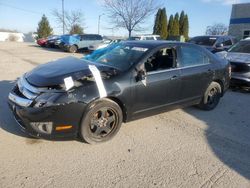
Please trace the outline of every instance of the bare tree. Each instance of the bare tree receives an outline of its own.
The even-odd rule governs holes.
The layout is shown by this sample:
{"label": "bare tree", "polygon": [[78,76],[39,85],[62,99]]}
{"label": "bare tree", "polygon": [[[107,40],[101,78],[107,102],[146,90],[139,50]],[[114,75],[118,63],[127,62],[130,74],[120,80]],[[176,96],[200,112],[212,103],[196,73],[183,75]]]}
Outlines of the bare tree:
{"label": "bare tree", "polygon": [[[83,26],[84,29],[84,16],[82,12],[83,11],[77,10],[69,12],[67,11],[64,12],[64,18],[65,28],[67,32],[71,32],[69,31],[76,25]],[[60,26],[62,29],[63,27],[63,14],[56,9],[52,11],[52,15],[54,16],[57,22]]]}
{"label": "bare tree", "polygon": [[228,27],[224,24],[220,23],[216,23],[211,26],[207,26],[206,31],[206,35],[226,35],[228,32]]}
{"label": "bare tree", "polygon": [[124,28],[128,30],[129,36],[130,38],[132,31],[140,29],[140,25],[151,15],[160,7],[159,2],[159,0],[103,0],[104,2],[104,7],[107,14],[114,28]]}

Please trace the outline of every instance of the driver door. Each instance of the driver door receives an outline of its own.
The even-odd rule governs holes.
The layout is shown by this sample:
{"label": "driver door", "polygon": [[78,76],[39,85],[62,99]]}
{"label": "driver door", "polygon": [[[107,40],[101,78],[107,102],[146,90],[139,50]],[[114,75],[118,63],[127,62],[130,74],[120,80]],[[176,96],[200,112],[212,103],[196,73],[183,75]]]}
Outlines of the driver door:
{"label": "driver door", "polygon": [[174,48],[165,46],[167,47],[161,48],[154,52],[150,55],[144,60],[143,66],[146,72],[145,79],[135,82],[134,88],[135,102],[133,108],[134,115],[137,115],[148,112],[148,113],[152,114],[159,111],[165,110],[169,107],[179,102],[180,96],[180,71],[176,67],[177,56],[176,55],[176,51]]}

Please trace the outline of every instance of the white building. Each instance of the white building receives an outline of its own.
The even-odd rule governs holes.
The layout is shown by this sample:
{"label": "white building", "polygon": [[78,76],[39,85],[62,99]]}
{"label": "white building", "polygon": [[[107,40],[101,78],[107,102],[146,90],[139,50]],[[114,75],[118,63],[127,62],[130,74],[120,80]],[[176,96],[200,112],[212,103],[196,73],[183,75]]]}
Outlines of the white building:
{"label": "white building", "polygon": [[19,33],[5,32],[0,32],[0,41],[11,41],[24,42],[24,35],[23,33]]}
{"label": "white building", "polygon": [[232,10],[230,22],[229,31],[229,35],[231,35],[236,37],[239,39],[250,37],[250,3],[244,3],[240,4],[235,4],[232,6]]}

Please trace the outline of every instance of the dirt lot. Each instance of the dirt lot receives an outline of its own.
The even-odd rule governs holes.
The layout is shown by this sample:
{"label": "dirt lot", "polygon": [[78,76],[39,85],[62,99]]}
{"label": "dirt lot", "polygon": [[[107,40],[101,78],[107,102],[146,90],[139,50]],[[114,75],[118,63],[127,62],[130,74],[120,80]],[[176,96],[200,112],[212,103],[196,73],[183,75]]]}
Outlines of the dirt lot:
{"label": "dirt lot", "polygon": [[[98,145],[90,145],[75,141],[48,141],[30,138],[20,130],[7,106],[7,95],[13,85],[13,81],[20,75],[42,63],[70,55],[56,50],[48,50],[40,48],[33,44],[11,43],[0,43],[0,163],[0,187],[133,187],[250,187],[250,93],[228,91],[218,106],[214,111],[208,112],[201,111],[193,107],[169,112],[123,125],[119,133],[112,141]],[[82,57],[81,53],[73,56]]]}

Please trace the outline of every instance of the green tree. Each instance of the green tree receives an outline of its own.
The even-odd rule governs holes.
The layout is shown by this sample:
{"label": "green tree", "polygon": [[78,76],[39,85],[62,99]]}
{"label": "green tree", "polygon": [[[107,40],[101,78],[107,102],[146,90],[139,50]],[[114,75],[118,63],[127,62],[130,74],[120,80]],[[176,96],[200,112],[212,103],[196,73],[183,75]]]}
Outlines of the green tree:
{"label": "green tree", "polygon": [[190,39],[189,38],[189,21],[187,13],[184,18],[183,30],[183,34],[186,40]]}
{"label": "green tree", "polygon": [[160,26],[161,28],[160,21],[161,13],[161,9],[158,9],[156,16],[155,15],[155,20],[153,30],[153,34],[159,35],[160,33]]}
{"label": "green tree", "polygon": [[38,24],[37,33],[37,38],[44,38],[48,37],[48,36],[53,34],[53,30],[50,26],[49,22],[46,16],[44,15],[43,15],[41,20]]}
{"label": "green tree", "polygon": [[78,24],[74,24],[74,26],[73,24],[70,30],[70,34],[83,34],[84,32],[82,27]]}
{"label": "green tree", "polygon": [[185,14],[183,10],[180,15],[179,24],[179,29],[180,35],[184,35],[184,24]]}
{"label": "green tree", "polygon": [[173,25],[173,32],[172,30],[173,34],[172,32],[173,36],[179,36],[180,35],[179,28],[179,13],[176,13],[174,18]]}
{"label": "green tree", "polygon": [[172,14],[169,19],[168,28],[168,34],[169,36],[173,36],[173,30],[174,18]]}
{"label": "green tree", "polygon": [[160,35],[162,39],[167,39],[168,35],[168,24],[166,10],[164,7],[161,11],[161,15],[160,20],[161,18],[160,24],[161,22],[161,28]]}

